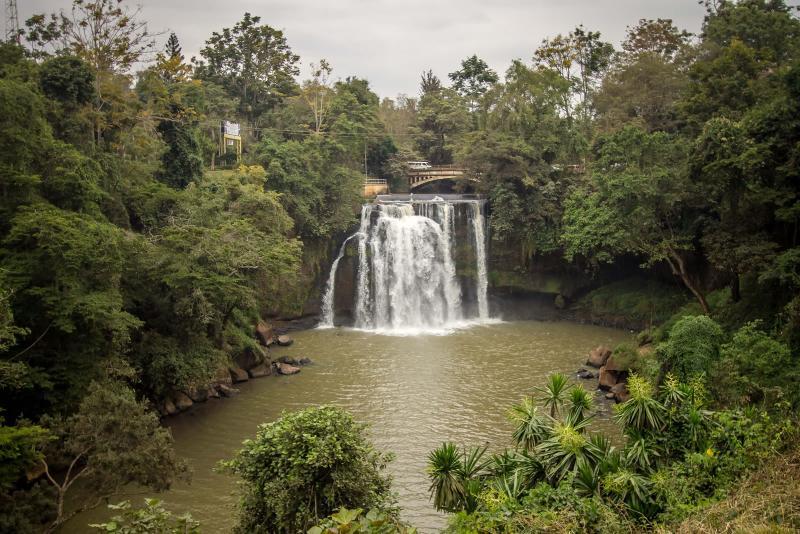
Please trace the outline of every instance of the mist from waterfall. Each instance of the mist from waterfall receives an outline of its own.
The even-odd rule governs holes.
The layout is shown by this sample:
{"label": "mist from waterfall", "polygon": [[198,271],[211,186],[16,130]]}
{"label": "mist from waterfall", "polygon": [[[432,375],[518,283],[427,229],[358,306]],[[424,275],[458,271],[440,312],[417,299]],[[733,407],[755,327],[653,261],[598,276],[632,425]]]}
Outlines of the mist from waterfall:
{"label": "mist from waterfall", "polygon": [[[393,334],[438,333],[489,320],[485,218],[483,214],[484,200],[460,200],[448,201],[436,196],[433,200],[385,202],[363,205],[359,231],[346,239],[333,263],[323,298],[322,318],[319,327],[333,327],[335,302],[336,274],[348,242],[357,238],[358,261],[355,275],[354,328]],[[474,300],[466,303],[456,269],[456,245],[469,248],[474,258]],[[468,239],[470,243],[457,243],[457,234]],[[467,230],[458,234],[456,224]]]}

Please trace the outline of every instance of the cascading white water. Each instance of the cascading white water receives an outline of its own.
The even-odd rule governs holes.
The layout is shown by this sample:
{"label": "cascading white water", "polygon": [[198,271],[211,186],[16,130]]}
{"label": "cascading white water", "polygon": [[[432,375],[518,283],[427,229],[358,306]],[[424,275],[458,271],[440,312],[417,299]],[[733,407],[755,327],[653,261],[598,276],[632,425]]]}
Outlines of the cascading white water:
{"label": "cascading white water", "polygon": [[476,264],[476,291],[478,304],[479,318],[484,319],[489,317],[487,294],[488,283],[486,262],[485,260],[486,254],[484,226],[484,218],[479,204],[476,203],[471,205],[473,214],[472,220],[473,232],[475,236],[476,250],[476,257],[479,258]]}
{"label": "cascading white water", "polygon": [[[354,323],[356,328],[386,332],[427,331],[444,329],[461,325],[470,318],[465,316],[462,289],[456,274],[455,254],[456,230],[456,206],[463,206],[474,247],[476,282],[477,317],[482,320],[488,319],[486,248],[482,201],[470,200],[446,201],[438,197],[429,201],[394,202],[366,205],[362,208],[360,230],[348,239],[358,238],[358,258],[354,310]],[[322,327],[332,326],[336,271],[345,249],[346,241],[332,266],[323,302]]]}
{"label": "cascading white water", "polygon": [[346,239],[341,246],[339,251],[332,265],[328,280],[327,280],[325,292],[322,301],[322,316],[318,328],[332,328],[334,325],[334,309],[335,281],[336,273],[340,262],[344,255],[346,247],[348,242],[359,234],[353,234]]}

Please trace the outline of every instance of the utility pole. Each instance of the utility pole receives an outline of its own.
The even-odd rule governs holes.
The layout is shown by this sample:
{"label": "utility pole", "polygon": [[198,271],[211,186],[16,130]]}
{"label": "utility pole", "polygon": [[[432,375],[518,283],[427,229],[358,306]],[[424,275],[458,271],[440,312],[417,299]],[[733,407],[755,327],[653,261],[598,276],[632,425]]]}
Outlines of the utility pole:
{"label": "utility pole", "polygon": [[15,42],[20,45],[20,37],[17,4],[16,0],[6,0],[6,19],[5,36],[7,42]]}

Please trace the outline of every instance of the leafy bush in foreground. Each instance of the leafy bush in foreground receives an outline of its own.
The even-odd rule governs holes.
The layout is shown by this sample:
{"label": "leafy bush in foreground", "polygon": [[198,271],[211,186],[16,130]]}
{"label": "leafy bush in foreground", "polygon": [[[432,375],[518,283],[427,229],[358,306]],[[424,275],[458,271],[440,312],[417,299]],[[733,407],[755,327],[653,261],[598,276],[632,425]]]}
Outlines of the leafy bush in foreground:
{"label": "leafy bush in foreground", "polygon": [[372,509],[394,514],[394,498],[390,491],[390,477],[382,472],[392,456],[377,452],[365,436],[365,425],[356,422],[347,412],[333,406],[322,406],[285,414],[277,421],[261,425],[255,439],[245,441],[242,448],[234,459],[223,463],[224,467],[242,478],[242,493],[238,525],[234,531],[244,533],[293,533],[305,531],[342,507]]}

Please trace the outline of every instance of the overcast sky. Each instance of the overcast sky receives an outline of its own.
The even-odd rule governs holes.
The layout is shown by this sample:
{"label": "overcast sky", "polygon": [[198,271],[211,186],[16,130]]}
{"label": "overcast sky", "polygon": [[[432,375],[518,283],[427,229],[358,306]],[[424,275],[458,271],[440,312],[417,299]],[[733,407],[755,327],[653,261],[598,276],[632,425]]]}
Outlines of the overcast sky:
{"label": "overcast sky", "polygon": [[[246,11],[262,17],[262,22],[283,30],[290,46],[301,57],[303,77],[308,75],[308,63],[325,57],[333,66],[335,79],[353,75],[368,79],[373,89],[381,96],[394,96],[399,93],[417,95],[420,72],[430,68],[443,79],[458,67],[462,59],[476,53],[502,75],[512,59],[519,58],[528,61],[542,38],[568,32],[580,23],[617,45],[624,38],[626,27],[634,25],[641,18],[671,18],[678,27],[697,33],[702,21],[703,9],[696,0],[403,0],[166,0],[128,0],[132,6],[141,5],[143,17],[149,22],[151,31],[173,31],[178,35],[187,58],[197,54],[211,33],[234,25]],[[18,0],[20,24],[33,13],[56,11],[71,6],[70,0]]]}

